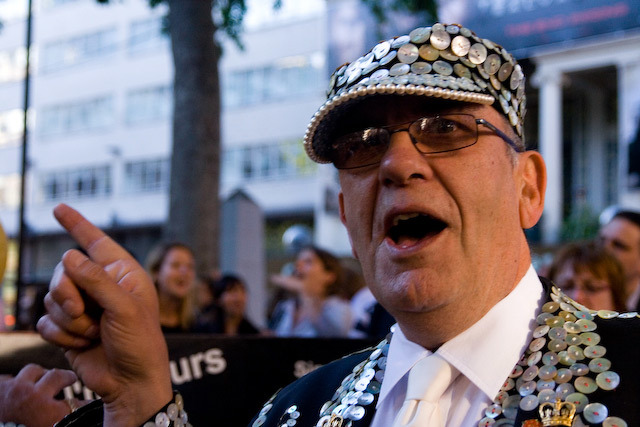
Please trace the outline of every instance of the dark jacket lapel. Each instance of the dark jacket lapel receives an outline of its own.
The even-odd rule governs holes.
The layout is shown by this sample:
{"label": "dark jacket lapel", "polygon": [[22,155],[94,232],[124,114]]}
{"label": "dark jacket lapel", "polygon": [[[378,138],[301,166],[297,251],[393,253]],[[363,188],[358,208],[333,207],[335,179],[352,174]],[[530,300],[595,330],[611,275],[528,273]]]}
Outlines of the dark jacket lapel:
{"label": "dark jacket lapel", "polygon": [[[640,372],[635,367],[640,359],[640,346],[636,343],[640,342],[640,319],[636,316],[601,313],[602,317],[598,315],[593,315],[593,321],[596,326],[594,331],[600,338],[598,345],[606,349],[604,356],[611,364],[610,371],[619,375],[620,383],[614,390],[606,390],[600,387],[593,391],[584,393],[589,404],[601,404],[597,407],[600,416],[616,417],[625,421],[628,426],[640,425],[640,406],[637,402],[640,392]],[[540,420],[539,410],[540,402],[534,409],[527,411],[519,407],[517,413],[514,425],[519,427],[527,420]],[[548,302],[552,301],[553,283],[545,278],[541,278]],[[580,409],[573,419],[580,417],[584,425],[601,426],[602,419],[598,422],[586,420],[581,414],[587,412]],[[573,376],[569,383],[575,386],[577,378],[590,378],[597,381],[598,373],[590,371],[583,377]],[[586,357],[578,362],[588,366],[592,358]],[[544,365],[541,359],[536,365],[540,368]],[[560,363],[557,368],[571,368]],[[545,344],[543,352],[549,351]]]}

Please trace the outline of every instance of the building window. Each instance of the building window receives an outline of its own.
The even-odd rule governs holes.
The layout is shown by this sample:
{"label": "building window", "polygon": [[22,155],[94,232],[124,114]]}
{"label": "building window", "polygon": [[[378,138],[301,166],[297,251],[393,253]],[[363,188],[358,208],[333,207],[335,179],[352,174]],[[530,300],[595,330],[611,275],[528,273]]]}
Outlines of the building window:
{"label": "building window", "polygon": [[43,0],[42,3],[42,7],[45,9],[49,9],[53,8],[67,4],[76,2],[79,0]]}
{"label": "building window", "polygon": [[40,135],[51,135],[102,128],[110,126],[113,122],[114,113],[113,100],[112,96],[105,96],[71,104],[57,105],[43,108],[40,114],[38,127]]}
{"label": "building window", "polygon": [[167,160],[158,160],[152,160],[129,162],[125,164],[125,190],[130,193],[140,193],[163,192],[168,188],[169,176],[169,165]]}
{"label": "building window", "polygon": [[318,53],[306,56],[295,56],[282,58],[274,63],[264,67],[245,70],[234,70],[223,72],[222,81],[223,103],[225,107],[236,107],[294,98],[324,90],[324,54]]}
{"label": "building window", "polygon": [[24,124],[23,122],[24,114],[22,110],[18,109],[8,110],[9,111],[0,112],[0,147],[19,142],[23,134],[23,128]]}
{"label": "building window", "polygon": [[15,49],[6,51],[0,52],[0,83],[14,82],[23,80],[25,75],[26,61],[26,50],[23,46]]}
{"label": "building window", "polygon": [[163,24],[163,18],[159,17],[155,18],[147,19],[130,23],[130,28],[128,42],[128,47],[129,53],[137,53],[144,50],[152,49],[156,49],[160,47],[168,47],[169,37],[162,32]]}
{"label": "building window", "polygon": [[222,179],[225,184],[256,180],[291,178],[311,174],[316,170],[315,165],[306,155],[301,140],[296,140],[277,144],[263,145],[228,149],[223,151]]}
{"label": "building window", "polygon": [[42,176],[42,186],[45,201],[54,201],[71,199],[92,198],[107,196],[111,193],[111,166],[100,166],[77,169],[58,171],[46,173]]}
{"label": "building window", "polygon": [[98,58],[102,57],[115,51],[117,47],[116,40],[116,29],[108,29],[72,38],[51,43],[44,47],[41,58],[41,70],[44,72],[51,72],[83,63]]}
{"label": "building window", "polygon": [[5,175],[0,176],[0,208],[14,208],[18,206],[20,201],[20,175],[18,173]]}
{"label": "building window", "polygon": [[265,27],[281,26],[293,22],[299,21],[323,14],[327,8],[325,0],[307,0],[303,1],[295,0],[281,0],[279,8],[274,8],[272,2],[261,0],[247,0],[247,12],[244,18],[244,26],[249,30],[253,30]]}
{"label": "building window", "polygon": [[8,23],[12,21],[16,21],[25,18],[27,14],[27,9],[25,0],[0,0],[0,22],[6,25]]}
{"label": "building window", "polygon": [[171,115],[171,111],[173,107],[173,99],[172,88],[168,86],[160,86],[133,90],[127,94],[126,109],[126,122],[129,124],[135,124],[167,119]]}

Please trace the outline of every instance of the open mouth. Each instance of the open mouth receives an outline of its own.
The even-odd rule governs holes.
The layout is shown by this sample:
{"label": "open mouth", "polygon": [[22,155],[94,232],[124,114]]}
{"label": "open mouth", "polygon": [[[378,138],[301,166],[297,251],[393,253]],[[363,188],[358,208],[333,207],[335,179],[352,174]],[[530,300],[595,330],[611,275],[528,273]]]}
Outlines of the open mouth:
{"label": "open mouth", "polygon": [[441,232],[447,227],[446,223],[434,217],[424,214],[416,213],[398,215],[393,218],[392,223],[387,233],[387,235],[396,245],[407,246],[413,245],[426,238],[434,236]]}

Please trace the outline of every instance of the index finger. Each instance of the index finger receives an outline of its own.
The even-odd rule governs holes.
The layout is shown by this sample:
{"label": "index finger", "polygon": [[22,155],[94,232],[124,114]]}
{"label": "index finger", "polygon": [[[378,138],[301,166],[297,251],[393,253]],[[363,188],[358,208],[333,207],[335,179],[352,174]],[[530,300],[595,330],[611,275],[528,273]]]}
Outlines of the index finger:
{"label": "index finger", "polygon": [[87,252],[93,261],[103,266],[107,265],[113,262],[127,258],[131,258],[130,254],[108,236],[104,232],[89,221],[76,210],[65,204],[59,204],[54,208],[53,212],[56,219],[60,224],[78,244],[82,248]]}

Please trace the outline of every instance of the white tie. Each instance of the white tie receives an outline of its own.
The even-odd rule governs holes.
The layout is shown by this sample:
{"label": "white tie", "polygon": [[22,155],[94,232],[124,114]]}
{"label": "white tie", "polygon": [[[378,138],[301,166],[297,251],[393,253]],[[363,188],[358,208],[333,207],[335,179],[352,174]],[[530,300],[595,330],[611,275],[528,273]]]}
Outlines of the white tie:
{"label": "white tie", "polygon": [[452,366],[435,352],[417,362],[409,372],[406,398],[400,411],[396,416],[393,427],[440,427],[445,425],[444,414],[441,414],[438,403],[439,399],[460,372]]}

